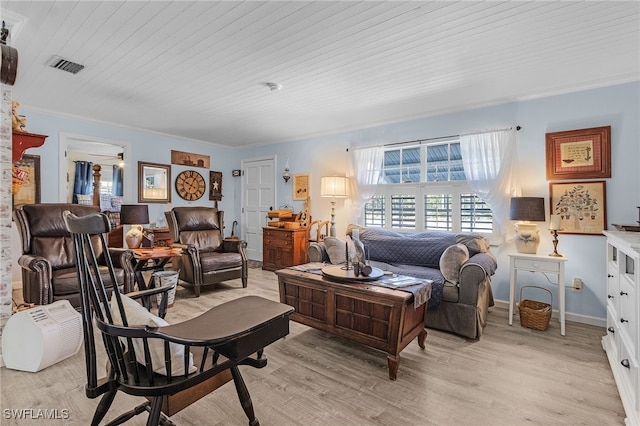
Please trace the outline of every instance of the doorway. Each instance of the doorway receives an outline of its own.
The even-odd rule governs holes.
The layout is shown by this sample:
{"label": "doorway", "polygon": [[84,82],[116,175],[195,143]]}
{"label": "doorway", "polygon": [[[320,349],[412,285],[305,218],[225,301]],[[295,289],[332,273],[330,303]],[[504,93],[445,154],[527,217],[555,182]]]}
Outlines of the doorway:
{"label": "doorway", "polygon": [[266,224],[267,213],[270,209],[275,208],[276,200],[275,173],[275,157],[257,159],[255,160],[242,160],[243,177],[242,182],[242,238],[247,241],[247,256],[249,260],[262,261],[263,257],[263,228]]}
{"label": "doorway", "polygon": [[131,183],[135,181],[132,174],[135,170],[127,159],[131,158],[129,146],[123,142],[115,141],[80,135],[60,134],[60,151],[59,198],[60,202],[71,203],[73,197],[74,161],[78,160],[87,161],[101,165],[101,184],[108,186],[112,179],[112,166],[123,160],[124,164],[123,169],[124,183],[123,187],[125,196],[131,193]]}

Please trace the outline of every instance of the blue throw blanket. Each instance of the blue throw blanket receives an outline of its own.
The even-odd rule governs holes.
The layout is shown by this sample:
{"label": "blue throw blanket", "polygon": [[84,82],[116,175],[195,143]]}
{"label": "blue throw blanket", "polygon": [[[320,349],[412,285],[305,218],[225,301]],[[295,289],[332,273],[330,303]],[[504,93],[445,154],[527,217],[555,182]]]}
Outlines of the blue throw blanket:
{"label": "blue throw blanket", "polygon": [[360,233],[359,238],[364,244],[369,259],[372,265],[384,270],[389,270],[399,274],[432,280],[432,294],[429,300],[428,309],[438,309],[442,300],[442,293],[445,280],[439,269],[439,261],[442,254],[448,247],[456,243],[455,233],[439,232],[434,231],[415,233],[403,233],[380,229],[368,228]]}

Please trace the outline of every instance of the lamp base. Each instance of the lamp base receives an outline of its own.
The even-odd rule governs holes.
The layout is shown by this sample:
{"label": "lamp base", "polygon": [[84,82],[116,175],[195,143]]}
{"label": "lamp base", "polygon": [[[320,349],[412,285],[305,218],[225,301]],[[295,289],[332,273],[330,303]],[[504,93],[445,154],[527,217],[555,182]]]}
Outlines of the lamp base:
{"label": "lamp base", "polygon": [[554,237],[553,241],[554,251],[553,253],[549,254],[549,256],[556,257],[563,257],[563,255],[559,254],[557,251],[558,239],[558,235],[557,230],[552,230],[551,233],[552,233]]}
{"label": "lamp base", "polygon": [[536,254],[540,243],[539,229],[537,224],[523,223],[518,223],[515,227],[515,234],[514,238],[516,249],[518,252],[526,254]]}
{"label": "lamp base", "polygon": [[125,238],[128,248],[132,249],[141,247],[143,236],[143,227],[140,225],[132,225],[129,231],[126,233]]}

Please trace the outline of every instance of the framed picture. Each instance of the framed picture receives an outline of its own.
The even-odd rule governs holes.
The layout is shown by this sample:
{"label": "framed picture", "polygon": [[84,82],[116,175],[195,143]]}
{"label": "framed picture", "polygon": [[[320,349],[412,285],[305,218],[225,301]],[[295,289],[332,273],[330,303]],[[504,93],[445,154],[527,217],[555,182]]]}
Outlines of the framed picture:
{"label": "framed picture", "polygon": [[210,167],[210,156],[174,150],[171,150],[171,164],[187,166],[195,167],[199,167],[209,169]]}
{"label": "framed picture", "polygon": [[209,175],[209,200],[220,201],[222,200],[222,172],[210,171]]}
{"label": "framed picture", "polygon": [[294,174],[293,177],[293,200],[306,200],[309,194],[309,174]]}
{"label": "framed picture", "polygon": [[611,178],[611,153],[610,142],[611,126],[565,131],[546,134],[546,176],[547,180]]}
{"label": "framed picture", "polygon": [[13,164],[12,171],[12,184],[13,206],[14,209],[26,204],[36,204],[41,202],[40,162],[40,156],[23,154],[21,159]]}
{"label": "framed picture", "polygon": [[171,177],[171,165],[146,162],[138,161],[138,203],[167,203],[171,201],[171,191],[170,187]]}
{"label": "framed picture", "polygon": [[607,229],[606,210],[606,200],[605,181],[590,181],[584,182],[550,183],[550,200],[551,214],[558,214],[561,220],[559,233],[572,234],[578,234],[601,235],[602,231]]}

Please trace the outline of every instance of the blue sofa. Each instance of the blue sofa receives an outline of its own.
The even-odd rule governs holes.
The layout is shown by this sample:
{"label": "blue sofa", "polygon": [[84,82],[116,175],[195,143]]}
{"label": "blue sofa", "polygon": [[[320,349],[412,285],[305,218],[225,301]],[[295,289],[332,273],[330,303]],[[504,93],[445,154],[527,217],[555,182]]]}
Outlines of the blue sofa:
{"label": "blue sofa", "polygon": [[[481,234],[471,233],[458,233],[431,231],[415,233],[407,233],[375,228],[365,228],[349,224],[347,235],[352,236],[353,229],[358,229],[358,237],[363,243],[371,265],[386,271],[433,280],[431,298],[429,302],[425,323],[426,327],[450,332],[473,339],[479,339],[486,324],[489,307],[494,305],[491,284],[491,278],[497,268],[496,259],[489,249],[489,242]],[[311,262],[331,262],[325,242],[311,244],[308,251]]]}

